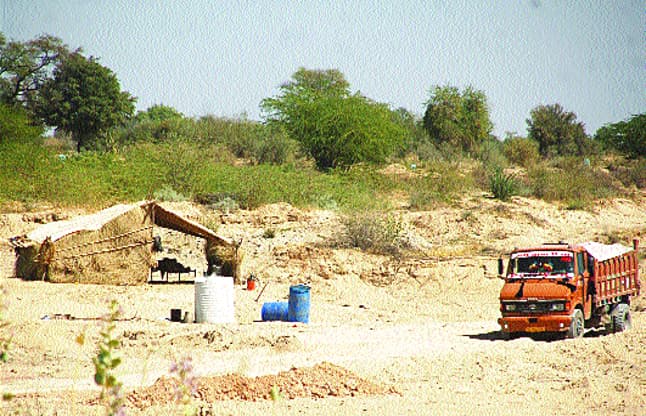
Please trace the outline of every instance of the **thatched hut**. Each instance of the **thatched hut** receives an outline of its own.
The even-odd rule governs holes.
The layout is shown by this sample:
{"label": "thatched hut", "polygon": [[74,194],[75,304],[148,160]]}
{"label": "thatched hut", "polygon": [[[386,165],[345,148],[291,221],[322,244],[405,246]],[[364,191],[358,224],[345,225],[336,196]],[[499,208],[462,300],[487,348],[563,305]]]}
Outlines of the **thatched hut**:
{"label": "thatched hut", "polygon": [[70,220],[48,223],[26,235],[12,238],[11,242],[16,251],[15,276],[21,278],[32,280],[48,280],[52,282],[70,282],[135,285],[145,283],[148,279],[151,268],[156,262],[154,254],[154,227],[162,227],[205,239],[208,246],[222,246],[234,251],[236,246],[229,240],[218,236],[211,230],[163,207],[152,201],[145,201],[136,204],[126,205],[117,205],[91,215],[81,216]]}

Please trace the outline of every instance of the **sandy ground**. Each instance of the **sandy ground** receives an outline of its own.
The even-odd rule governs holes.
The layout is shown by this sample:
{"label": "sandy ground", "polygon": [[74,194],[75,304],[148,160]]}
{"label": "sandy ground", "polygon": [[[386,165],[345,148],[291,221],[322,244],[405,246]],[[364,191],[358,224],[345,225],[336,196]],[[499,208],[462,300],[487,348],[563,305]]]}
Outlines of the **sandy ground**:
{"label": "sandy ground", "polygon": [[[124,320],[117,322],[117,334],[122,341],[119,377],[131,399],[127,413],[137,415],[182,414],[183,408],[171,402],[160,381],[168,377],[171,364],[190,356],[196,378],[211,387],[192,402],[204,414],[484,414],[643,415],[646,408],[646,301],[642,295],[632,303],[633,329],[624,333],[605,335],[590,330],[583,339],[555,341],[521,338],[506,342],[498,333],[498,293],[503,282],[496,278],[496,258],[513,247],[558,240],[575,241],[628,242],[638,234],[646,247],[646,199],[607,201],[588,211],[570,211],[539,201],[521,198],[505,203],[474,195],[455,207],[443,207],[432,211],[399,213],[412,249],[408,257],[398,260],[336,245],[341,227],[337,213],[326,211],[304,211],[282,204],[222,215],[186,203],[169,206],[190,217],[220,223],[218,234],[243,241],[245,275],[253,273],[260,278],[258,290],[248,292],[241,285],[235,288],[235,324],[182,324],[168,321],[170,308],[194,309],[193,284],[149,284],[136,287],[58,284],[11,279],[14,255],[6,239],[37,227],[39,222],[76,215],[81,211],[62,211],[46,207],[37,212],[0,214],[0,281],[4,289],[4,317],[10,324],[1,331],[13,335],[8,362],[0,365],[1,390],[17,395],[13,400],[2,403],[1,414],[103,414],[93,376],[99,325],[97,319],[107,311],[107,300],[116,299],[122,307]],[[263,302],[286,301],[291,284],[311,282],[310,324],[259,321]],[[165,256],[173,256],[203,272],[201,241],[171,233],[164,233]],[[275,401],[263,397],[276,385],[284,397]],[[223,398],[219,389],[230,384],[235,398]],[[83,346],[74,342],[79,334],[86,334]],[[72,319],[53,319],[64,313]]]}

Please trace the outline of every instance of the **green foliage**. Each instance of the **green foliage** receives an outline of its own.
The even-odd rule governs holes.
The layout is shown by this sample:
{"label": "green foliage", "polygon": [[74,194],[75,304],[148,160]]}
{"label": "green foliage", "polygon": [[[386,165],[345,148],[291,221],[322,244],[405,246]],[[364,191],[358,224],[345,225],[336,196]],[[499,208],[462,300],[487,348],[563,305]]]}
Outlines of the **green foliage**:
{"label": "green foliage", "polygon": [[204,116],[196,124],[197,140],[210,144],[216,143],[222,145],[232,154],[237,157],[246,159],[253,163],[281,164],[294,159],[298,146],[297,142],[289,138],[285,131],[276,126],[267,126],[244,118],[238,119],[221,118],[212,116]]}
{"label": "green foliage", "polygon": [[0,102],[12,105],[20,104],[27,108],[31,108],[39,93],[41,86],[50,78],[53,67],[61,63],[69,54],[68,47],[62,43],[61,39],[48,35],[42,35],[34,39],[24,42],[11,41],[7,42],[4,36],[0,31]]}
{"label": "green foliage", "polygon": [[159,122],[163,121],[180,119],[184,118],[184,115],[173,107],[160,104],[149,107],[146,111],[139,111],[135,117],[135,121],[139,122],[139,123],[148,121]]}
{"label": "green foliage", "polygon": [[431,208],[439,203],[447,203],[462,196],[466,193],[475,188],[475,183],[474,178],[465,164],[458,160],[456,161],[437,161],[428,167],[428,173],[422,178],[416,181],[410,188],[409,207],[414,210],[422,210]]}
{"label": "green foliage", "polygon": [[486,168],[495,167],[503,167],[508,165],[508,161],[503,152],[503,143],[493,136],[490,136],[480,144],[475,154],[476,159],[481,161]]}
{"label": "green foliage", "polygon": [[100,401],[105,406],[107,415],[114,415],[123,414],[124,405],[125,401],[122,392],[122,384],[117,378],[115,371],[117,367],[121,364],[121,359],[115,355],[121,346],[120,340],[114,333],[116,329],[116,322],[122,314],[119,306],[116,300],[112,300],[109,305],[109,312],[102,319],[102,327],[100,333],[101,338],[98,344],[98,353],[93,359],[95,370],[94,382],[101,387]]}
{"label": "green foliage", "polygon": [[596,199],[613,197],[619,195],[620,191],[611,175],[604,171],[584,164],[577,158],[565,158],[557,160],[551,165],[544,162],[533,167],[528,170],[528,176],[531,192],[535,197],[549,201],[562,201],[573,206],[579,206],[583,204],[590,204]]}
{"label": "green foliage", "polygon": [[642,157],[643,158],[623,160],[621,159],[610,162],[607,167],[612,176],[621,182],[624,186],[628,187],[635,186],[640,189],[646,188],[646,158]]}
{"label": "green foliage", "polygon": [[34,125],[27,113],[22,107],[16,106],[12,106],[0,103],[0,142],[10,140],[27,140],[41,137],[43,130],[41,126]]}
{"label": "green foliage", "polygon": [[469,86],[464,91],[460,92],[457,87],[447,86],[436,86],[431,90],[429,100],[425,103],[426,109],[423,120],[423,124],[431,139],[438,143],[447,143],[456,148],[468,153],[477,151],[480,144],[488,138],[493,128],[490,118],[486,95],[482,92]]}
{"label": "green foliage", "polygon": [[269,124],[282,127],[290,137],[298,141],[306,153],[314,159],[318,168],[322,170],[338,167],[347,167],[353,164],[362,162],[381,163],[403,147],[408,132],[397,120],[394,114],[386,105],[373,102],[358,94],[349,96],[348,85],[342,74],[335,70],[319,71],[301,69],[293,75],[293,80],[281,86],[281,94],[276,98],[264,99],[261,105]]}
{"label": "green foliage", "polygon": [[606,125],[598,129],[594,137],[595,141],[601,143],[605,148],[612,149],[622,153],[631,158],[646,157],[646,113],[634,115],[628,120]]}
{"label": "green foliage", "polygon": [[8,352],[10,348],[12,341],[12,335],[6,333],[5,328],[9,326],[9,322],[5,320],[4,314],[4,310],[7,308],[6,301],[7,292],[4,286],[0,285],[0,352],[0,364],[8,362]]}
{"label": "green foliage", "polygon": [[427,132],[424,128],[422,119],[418,116],[414,114],[402,107],[397,109],[392,112],[393,116],[395,122],[404,128],[407,132],[400,156],[404,156],[409,153],[415,154],[421,159],[425,159],[424,155],[429,146],[434,147],[429,137]]}
{"label": "green foliage", "polygon": [[53,78],[46,81],[41,88],[40,95],[36,108],[36,112],[43,120],[47,124],[63,131],[69,132],[77,143],[77,150],[87,147],[92,148],[92,140],[112,127],[123,124],[133,113],[135,99],[127,92],[121,92],[118,80],[111,70],[101,65],[93,58],[88,59],[77,53],[73,53],[65,60],[58,64],[54,71]]}
{"label": "green foliage", "polygon": [[509,200],[511,196],[515,194],[517,188],[515,174],[505,174],[501,167],[496,167],[489,178],[489,189],[495,198],[504,201]]}
{"label": "green foliage", "polygon": [[165,184],[161,189],[154,191],[153,196],[157,201],[177,202],[186,201],[187,199],[185,196],[179,193],[169,186],[170,185]]}
{"label": "green foliage", "polygon": [[529,167],[536,163],[540,159],[539,147],[538,143],[534,140],[517,136],[510,135],[503,141],[503,152],[505,156],[510,162],[523,167]]}
{"label": "green foliage", "polygon": [[530,115],[530,119],[527,119],[528,129],[528,138],[536,141],[539,145],[539,152],[544,158],[559,156],[572,156],[577,155],[582,156],[590,153],[592,144],[585,132],[583,123],[576,120],[577,117],[575,113],[565,111],[559,103],[551,105],[540,105],[531,110]]}
{"label": "green foliage", "polygon": [[405,225],[400,217],[392,215],[382,217],[373,213],[357,215],[345,217],[342,221],[344,227],[343,233],[340,237],[342,243],[366,251],[370,251],[375,253],[395,256],[401,254],[401,250],[409,246],[405,231]]}
{"label": "green foliage", "polygon": [[309,125],[303,126],[303,134],[299,139],[302,145],[309,155],[313,157],[319,169],[326,169],[338,167],[348,167],[359,162],[383,163],[393,154],[401,148],[407,133],[400,125],[393,122],[391,113],[387,106],[370,102],[359,95],[346,98],[325,98],[317,100],[304,110],[310,115]]}

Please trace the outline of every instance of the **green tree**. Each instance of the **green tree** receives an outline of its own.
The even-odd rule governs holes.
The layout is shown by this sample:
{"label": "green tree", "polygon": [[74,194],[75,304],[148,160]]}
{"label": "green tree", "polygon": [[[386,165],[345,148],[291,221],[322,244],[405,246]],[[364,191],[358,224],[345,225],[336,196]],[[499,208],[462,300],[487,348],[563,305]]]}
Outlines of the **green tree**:
{"label": "green tree", "polygon": [[408,132],[387,105],[376,103],[358,94],[350,95],[348,83],[338,70],[308,70],[301,68],[293,76],[291,81],[280,86],[281,93],[278,97],[264,99],[261,105],[268,124],[281,126],[290,137],[299,142],[306,153],[314,159],[318,168],[322,170],[337,167],[346,167],[357,162],[368,162],[381,163],[402,147]]}
{"label": "green tree", "polygon": [[155,122],[159,122],[169,120],[175,120],[184,118],[184,114],[178,111],[173,107],[160,104],[157,104],[150,107],[145,111],[139,111],[135,117],[135,121],[140,122],[151,121]]}
{"label": "green tree", "polygon": [[12,106],[0,103],[0,142],[11,140],[20,140],[36,138],[40,136],[43,132],[42,126],[34,126],[26,111],[21,106]]}
{"label": "green tree", "polygon": [[539,145],[539,152],[544,157],[551,157],[559,155],[585,155],[590,151],[591,147],[590,139],[586,135],[583,122],[577,122],[577,117],[575,113],[566,111],[559,103],[551,105],[540,105],[531,110],[530,115],[530,119],[527,119],[528,129],[528,138],[536,141]]}
{"label": "green tree", "polygon": [[273,98],[266,98],[261,103],[264,117],[267,121],[283,125],[294,138],[298,139],[300,127],[303,115],[304,107],[324,97],[331,97],[344,98],[349,96],[349,84],[342,73],[336,69],[320,70],[309,70],[302,67],[292,75],[292,80],[281,85],[279,97]]}
{"label": "green tree", "polygon": [[62,62],[70,53],[67,46],[62,43],[61,39],[48,35],[44,35],[26,42],[7,41],[4,35],[0,32],[0,102],[14,105],[19,103],[28,107],[33,103],[40,89],[47,79],[51,77],[54,67]]}
{"label": "green tree", "polygon": [[625,154],[631,158],[637,158],[646,156],[646,113],[631,116],[628,120],[606,125],[597,130],[594,137],[595,141],[600,143],[606,148],[611,148]]}
{"label": "green tree", "polygon": [[101,65],[92,56],[88,59],[78,53],[74,53],[56,67],[52,78],[46,81],[42,87],[36,111],[46,124],[71,134],[73,139],[77,144],[77,151],[92,145],[91,141],[109,129],[125,122],[133,114],[135,98],[127,92],[122,92],[117,78],[111,70]]}
{"label": "green tree", "polygon": [[310,118],[303,126],[300,142],[309,155],[313,157],[319,169],[323,170],[336,167],[347,167],[353,164],[362,162],[383,163],[393,154],[401,148],[407,136],[407,131],[399,124],[393,121],[393,114],[387,105],[373,102],[359,95],[354,95],[346,98],[334,97],[322,98],[314,102],[304,113]]}
{"label": "green tree", "polygon": [[465,152],[472,152],[477,151],[479,147],[489,136],[493,128],[493,124],[490,120],[488,104],[484,93],[469,86],[461,92],[457,87],[449,86],[436,86],[431,90],[429,100],[425,103],[426,109],[423,120],[423,124],[430,137],[439,144],[447,143]]}

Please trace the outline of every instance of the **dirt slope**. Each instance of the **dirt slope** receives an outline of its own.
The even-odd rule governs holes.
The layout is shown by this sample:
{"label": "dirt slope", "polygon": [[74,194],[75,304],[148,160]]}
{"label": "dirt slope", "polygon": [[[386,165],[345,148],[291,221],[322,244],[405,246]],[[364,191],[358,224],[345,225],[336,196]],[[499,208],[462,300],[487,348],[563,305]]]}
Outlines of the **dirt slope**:
{"label": "dirt slope", "polygon": [[[174,204],[170,207],[194,218],[219,222],[218,233],[243,241],[245,274],[255,273],[267,287],[257,303],[258,290],[249,293],[240,286],[235,289],[236,323],[223,325],[169,323],[170,307],[193,311],[194,287],[188,284],[123,287],[25,282],[11,278],[13,255],[5,239],[32,229],[41,222],[80,213],[53,211],[0,214],[0,281],[6,290],[4,315],[11,325],[2,332],[14,334],[8,363],[0,365],[1,389],[19,395],[14,400],[2,403],[2,412],[53,414],[98,414],[92,360],[98,338],[97,318],[106,312],[106,299],[117,299],[124,310],[124,320],[117,323],[117,331],[123,342],[119,376],[132,398],[147,394],[145,407],[131,401],[128,414],[181,414],[181,409],[168,401],[170,363],[188,355],[192,359],[195,375],[209,393],[231,385],[233,399],[222,400],[215,394],[198,394],[193,403],[205,414],[520,414],[642,414],[646,404],[646,304],[643,295],[633,303],[633,330],[608,336],[590,332],[583,339],[552,342],[522,338],[512,341],[501,340],[496,322],[499,314],[497,296],[502,282],[495,277],[496,258],[513,247],[556,240],[628,243],[633,236],[646,233],[646,201],[617,200],[600,204],[591,211],[568,211],[540,201],[518,198],[505,204],[479,195],[464,199],[458,207],[443,207],[429,212],[399,212],[406,229],[412,253],[402,261],[339,247],[334,242],[341,227],[337,213],[326,211],[305,211],[281,204],[228,214],[211,213],[189,204]],[[289,285],[302,282],[312,282],[310,325],[259,322],[262,302],[287,300]],[[167,232],[163,237],[166,252],[203,271],[202,242]],[[323,391],[341,391],[350,376],[371,386],[367,393],[325,395]],[[275,376],[295,371],[304,382],[298,390],[317,394],[292,394],[293,379]],[[322,391],[312,370],[332,375]],[[264,400],[271,388],[273,382],[284,399]],[[80,333],[87,335],[84,346],[73,342]],[[156,397],[153,385],[158,380],[165,385]],[[258,400],[244,400],[245,394]]]}

